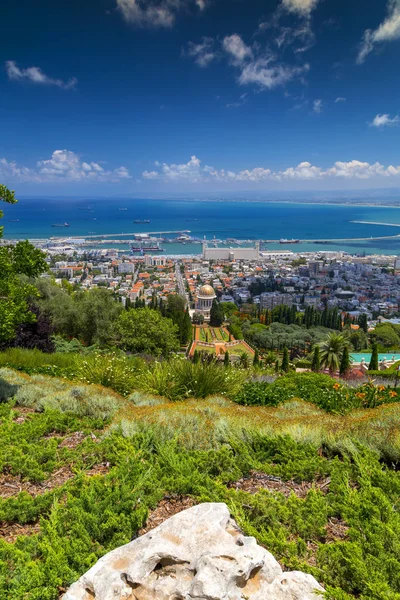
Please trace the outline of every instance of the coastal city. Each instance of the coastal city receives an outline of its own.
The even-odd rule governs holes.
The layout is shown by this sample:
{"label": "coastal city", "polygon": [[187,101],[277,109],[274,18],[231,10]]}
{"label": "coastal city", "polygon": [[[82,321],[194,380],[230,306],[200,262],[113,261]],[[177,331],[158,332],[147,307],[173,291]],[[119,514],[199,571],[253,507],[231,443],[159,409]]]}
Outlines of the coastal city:
{"label": "coastal city", "polygon": [[400,600],[400,0],[88,0],[77,2],[62,0],[3,0],[0,4],[2,35],[0,67],[0,600]]}
{"label": "coastal city", "polygon": [[[51,272],[58,284],[64,279],[76,286],[85,289],[100,287],[108,288],[121,298],[121,302],[143,300],[148,304],[153,296],[166,300],[169,294],[177,293],[184,296],[193,315],[195,311],[198,290],[203,283],[211,284],[220,302],[234,302],[238,307],[250,303],[261,309],[271,309],[279,305],[295,306],[303,310],[306,306],[337,308],[356,316],[361,313],[367,314],[369,319],[379,315],[386,316],[396,315],[400,309],[400,258],[396,255],[351,255],[342,251],[297,252],[293,250],[260,251],[260,246],[257,242],[248,247],[210,246],[204,241],[202,254],[193,256],[157,254],[152,254],[153,246],[144,253],[136,253],[136,248],[122,250],[113,248],[91,249],[68,239],[36,244],[45,252]],[[261,290],[267,281],[280,291],[254,291],[257,287]]]}
{"label": "coastal city", "polygon": [[[231,359],[245,353],[253,360],[254,348],[243,340],[238,341],[226,327],[215,330],[207,327],[213,302],[228,303],[243,320],[268,314],[286,307],[294,314],[304,315],[308,311],[333,310],[342,315],[341,319],[353,323],[352,328],[357,331],[360,315],[366,318],[370,333],[378,323],[400,324],[400,259],[395,255],[352,255],[343,251],[296,252],[294,243],[290,248],[270,251],[260,249],[260,241],[249,245],[218,245],[213,241],[203,241],[201,254],[190,256],[180,255],[176,256],[163,254],[159,247],[143,242],[143,235],[124,249],[110,248],[92,249],[80,241],[67,238],[42,241],[35,244],[45,253],[50,272],[42,277],[51,277],[58,286],[67,281],[76,290],[105,289],[126,308],[167,305],[169,296],[180,296],[194,325],[192,339],[193,343],[188,346],[189,357],[196,351],[210,351],[222,357],[229,350]],[[362,355],[352,354],[353,365],[368,367]],[[387,356],[381,365],[382,369],[393,364],[395,357]],[[181,239],[189,238],[188,233],[181,233]]]}

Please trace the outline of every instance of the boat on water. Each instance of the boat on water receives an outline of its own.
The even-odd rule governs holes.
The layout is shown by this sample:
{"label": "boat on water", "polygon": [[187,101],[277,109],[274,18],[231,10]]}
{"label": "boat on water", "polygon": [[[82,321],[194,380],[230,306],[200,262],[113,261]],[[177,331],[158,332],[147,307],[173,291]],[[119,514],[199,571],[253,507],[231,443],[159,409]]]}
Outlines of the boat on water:
{"label": "boat on water", "polygon": [[52,224],[52,227],[70,227],[70,224],[66,222],[62,223],[60,223]]}
{"label": "boat on water", "polygon": [[133,222],[136,224],[145,224],[150,223],[150,220],[148,219],[135,219]]}
{"label": "boat on water", "polygon": [[298,239],[291,239],[281,238],[279,242],[281,244],[296,244],[300,242],[300,240]]}
{"label": "boat on water", "polygon": [[147,252],[164,252],[164,248],[160,247],[157,243],[156,245],[139,245],[135,246],[133,244],[131,247],[131,252],[134,253],[139,253],[143,254]]}

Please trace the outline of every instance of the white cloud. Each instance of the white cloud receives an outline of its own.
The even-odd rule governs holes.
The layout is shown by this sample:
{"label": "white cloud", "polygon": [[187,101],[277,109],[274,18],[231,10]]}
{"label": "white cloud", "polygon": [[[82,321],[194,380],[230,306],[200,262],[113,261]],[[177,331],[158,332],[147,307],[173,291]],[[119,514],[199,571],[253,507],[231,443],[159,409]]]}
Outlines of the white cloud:
{"label": "white cloud", "polygon": [[377,114],[373,120],[370,124],[370,125],[378,128],[380,127],[397,125],[400,124],[400,117],[397,115],[392,118],[391,119],[389,114]]}
{"label": "white cloud", "polygon": [[145,171],[141,174],[144,179],[151,180],[158,179],[160,178],[160,174],[156,171]]}
{"label": "white cloud", "polygon": [[170,180],[189,180],[194,182],[201,180],[201,162],[194,154],[187,163],[183,164],[172,164],[168,165],[167,163],[162,163],[162,173],[165,179]]}
{"label": "white cloud", "polygon": [[205,9],[207,5],[207,0],[117,0],[117,8],[128,23],[140,27],[164,27],[169,28],[173,26],[177,15],[180,12],[195,7],[201,11]]}
{"label": "white cloud", "polygon": [[313,111],[318,114],[320,114],[322,111],[323,105],[323,101],[320,99],[315,99],[313,102]]}
{"label": "white cloud", "polygon": [[[263,89],[271,89],[285,84],[291,80],[301,76],[309,70],[309,65],[306,63],[301,66],[293,66],[279,63],[275,56],[262,50],[259,44],[247,45],[237,33],[223,38],[220,51],[214,49],[215,41],[211,38],[203,38],[201,42],[197,44],[190,42],[184,54],[191,56],[199,66],[204,67],[217,58],[226,57],[231,65],[239,70],[237,81],[241,85],[255,85]],[[237,102],[228,107],[237,106]]]}
{"label": "white cloud", "polygon": [[203,164],[196,156],[192,156],[188,163],[178,164],[165,164],[159,165],[159,171],[146,171],[141,175],[145,179],[160,179],[166,182],[177,182],[181,181],[194,183],[201,182],[248,182],[259,183],[267,181],[275,181],[280,182],[298,180],[306,181],[328,179],[369,179],[377,177],[389,177],[400,176],[400,166],[390,165],[386,167],[378,162],[373,164],[356,160],[347,162],[337,161],[330,167],[325,169],[306,161],[302,162],[296,166],[277,171],[262,167],[237,171],[223,169],[219,170]]}
{"label": "white cloud", "polygon": [[258,59],[247,64],[243,67],[238,80],[241,85],[255,84],[264,89],[271,89],[285,84],[291,80],[305,73],[310,69],[308,63],[300,67],[296,67],[278,64],[274,64],[272,56]]}
{"label": "white cloud", "polygon": [[116,182],[132,178],[126,167],[122,166],[113,170],[106,170],[99,163],[82,161],[76,153],[66,150],[55,150],[49,159],[38,161],[35,168],[31,168],[20,166],[14,162],[9,162],[4,158],[0,159],[0,176],[6,180],[28,181],[41,183],[54,181],[87,182],[93,181],[100,182]]}
{"label": "white cloud", "polygon": [[[327,175],[336,177],[347,178],[368,179],[375,176],[385,176],[389,175],[388,169],[394,169],[391,166],[387,168],[377,162],[373,164],[356,160],[354,160],[347,162],[343,162],[339,161],[335,162],[334,166],[324,172]],[[400,175],[400,168],[399,173]]]}
{"label": "white cloud", "polygon": [[348,100],[344,97],[337,97],[334,102],[336,103],[340,103],[345,102]]}
{"label": "white cloud", "polygon": [[247,59],[251,59],[253,55],[252,49],[244,43],[241,37],[237,34],[233,34],[224,38],[222,44],[224,50],[228,54],[235,64],[241,64]]}
{"label": "white cloud", "polygon": [[323,170],[319,167],[314,166],[310,163],[306,161],[301,163],[295,167],[290,167],[282,171],[277,173],[276,176],[279,179],[301,179],[306,180],[320,178]]}
{"label": "white cloud", "polygon": [[382,43],[395,40],[400,39],[400,0],[389,0],[387,7],[387,15],[384,21],[375,30],[367,29],[364,33],[363,39],[361,43],[357,60],[359,64],[364,62],[366,58],[372,51],[375,44]]}
{"label": "white cloud", "polygon": [[315,9],[317,5],[319,0],[282,0],[282,4],[283,8],[284,8],[290,12],[293,12],[306,17],[310,16],[311,12]]}
{"label": "white cloud", "polygon": [[78,81],[75,77],[71,78],[67,81],[63,81],[62,79],[55,79],[48,76],[42,72],[40,68],[35,66],[24,69],[19,68],[15,61],[7,61],[5,64],[7,75],[10,80],[19,81],[29,81],[36,84],[51,85],[67,90],[75,87]]}
{"label": "white cloud", "polygon": [[214,42],[213,38],[207,37],[203,37],[201,42],[197,44],[190,42],[188,43],[187,50],[183,52],[190,57],[194,57],[195,63],[202,67],[207,67],[213,60],[217,58],[217,54],[214,50]]}

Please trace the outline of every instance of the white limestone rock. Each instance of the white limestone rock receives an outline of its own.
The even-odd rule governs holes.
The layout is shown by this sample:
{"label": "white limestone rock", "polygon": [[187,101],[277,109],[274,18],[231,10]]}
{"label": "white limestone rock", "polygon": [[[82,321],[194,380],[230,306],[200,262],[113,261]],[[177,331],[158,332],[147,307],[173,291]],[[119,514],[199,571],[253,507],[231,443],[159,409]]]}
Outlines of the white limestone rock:
{"label": "white limestone rock", "polygon": [[301,572],[284,572],[271,553],[257,545],[255,538],[244,536],[230,516],[228,508],[224,503],[203,503],[176,514],[153,530],[124,546],[118,548],[103,557],[67,591],[62,600],[316,600],[323,589],[312,576]]}

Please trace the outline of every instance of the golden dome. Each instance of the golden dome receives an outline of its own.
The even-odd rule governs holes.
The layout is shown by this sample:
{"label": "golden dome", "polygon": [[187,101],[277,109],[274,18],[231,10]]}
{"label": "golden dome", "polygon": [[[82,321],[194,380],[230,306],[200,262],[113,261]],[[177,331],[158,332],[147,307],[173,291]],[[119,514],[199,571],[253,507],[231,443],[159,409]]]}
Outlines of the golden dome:
{"label": "golden dome", "polygon": [[215,297],[216,295],[214,289],[209,285],[207,284],[200,287],[198,295],[204,297]]}

